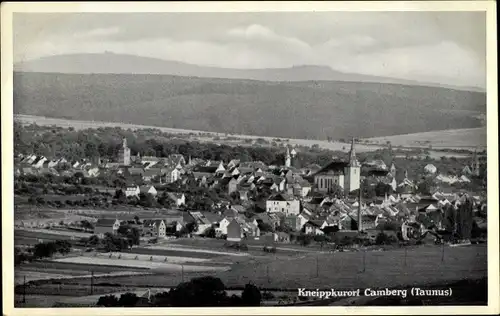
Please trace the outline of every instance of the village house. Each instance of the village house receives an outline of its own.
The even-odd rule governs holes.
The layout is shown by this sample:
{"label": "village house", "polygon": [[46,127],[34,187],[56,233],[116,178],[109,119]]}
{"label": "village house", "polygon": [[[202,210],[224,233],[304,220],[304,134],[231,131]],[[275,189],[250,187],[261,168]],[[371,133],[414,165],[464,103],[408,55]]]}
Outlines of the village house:
{"label": "village house", "polygon": [[42,168],[45,162],[49,160],[46,157],[42,156],[37,156],[33,162],[32,162],[31,166],[34,168],[38,169]]}
{"label": "village house", "polygon": [[300,201],[286,194],[282,193],[279,193],[273,196],[272,196],[267,200],[266,204],[266,208],[267,212],[272,213],[281,212],[288,216],[293,214],[298,215],[300,212]]}
{"label": "village house", "polygon": [[116,234],[119,228],[121,223],[120,220],[116,219],[98,219],[95,225],[94,226],[94,234],[98,236],[99,238],[103,238],[104,237],[106,233],[110,233],[114,235]]}
{"label": "village house", "polygon": [[237,217],[233,219],[227,227],[227,240],[230,241],[238,242],[244,239],[249,239],[253,238],[257,239],[260,235],[260,230],[255,222],[248,222],[243,219]]}
{"label": "village house", "polygon": [[143,225],[143,232],[144,236],[149,237],[153,237],[164,238],[166,235],[166,225],[164,221],[160,219],[156,219],[152,220],[144,220]]}
{"label": "village house", "polygon": [[324,234],[323,230],[327,225],[326,221],[324,220],[310,220],[305,224],[303,228],[306,235],[322,235]]}
{"label": "village house", "polygon": [[166,194],[169,199],[178,207],[179,207],[186,204],[185,197],[186,196],[182,193],[168,192]]}
{"label": "village house", "polygon": [[181,171],[177,168],[166,168],[165,173],[164,171],[165,177],[165,183],[173,183],[177,181],[181,176]]}
{"label": "village house", "polygon": [[198,227],[197,231],[193,232],[193,234],[198,235],[204,234],[207,230],[213,226],[213,224],[203,213],[196,211],[191,211],[187,213],[197,225]]}
{"label": "village house", "polygon": [[153,169],[146,169],[143,174],[142,177],[143,181],[146,182],[150,182],[161,176],[161,169],[155,168]]}
{"label": "village house", "polygon": [[126,187],[125,192],[124,191],[126,197],[134,196],[138,196],[141,191],[140,190],[139,186],[128,186],[130,187]]}
{"label": "village house", "polygon": [[150,185],[144,185],[139,187],[140,191],[140,193],[146,194],[150,194],[154,196],[158,195],[157,194],[157,191],[154,186]]}
{"label": "village house", "polygon": [[305,224],[311,219],[310,215],[307,214],[303,212],[297,215],[290,215],[285,217],[284,220],[285,225],[289,227],[295,231],[301,231]]}
{"label": "village house", "polygon": [[273,238],[274,242],[285,243],[290,243],[290,234],[283,232],[275,232],[277,233],[273,233]]}

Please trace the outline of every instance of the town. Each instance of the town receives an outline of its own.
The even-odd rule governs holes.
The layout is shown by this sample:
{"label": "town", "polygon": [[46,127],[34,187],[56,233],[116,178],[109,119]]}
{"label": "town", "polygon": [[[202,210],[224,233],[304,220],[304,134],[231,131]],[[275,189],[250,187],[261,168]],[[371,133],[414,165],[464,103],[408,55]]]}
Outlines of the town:
{"label": "town", "polygon": [[[132,306],[183,306],[170,303],[151,303],[162,294],[152,295],[152,288],[171,288],[194,277],[219,276],[226,285],[238,289],[255,283],[260,289],[293,288],[289,281],[270,276],[269,261],[297,259],[300,254],[310,260],[318,256],[343,255],[348,253],[385,250],[388,258],[404,250],[404,265],[398,265],[401,269],[407,266],[407,256],[437,256],[448,273],[458,273],[444,263],[445,245],[449,256],[472,256],[485,261],[470,273],[482,275],[486,270],[485,247],[470,245],[467,255],[456,252],[466,248],[449,246],[486,243],[487,216],[485,151],[471,150],[466,158],[443,157],[439,159],[403,157],[389,144],[386,149],[365,153],[356,153],[357,140],[352,138],[345,152],[333,152],[282,143],[268,148],[253,146],[263,159],[257,161],[251,147],[234,147],[209,159],[200,151],[201,145],[186,139],[163,138],[166,144],[175,143],[176,152],[161,148],[156,131],[123,132],[115,129],[85,130],[17,125],[14,179],[15,219],[16,302],[23,304],[37,293],[54,293],[55,303],[65,306],[94,306],[120,306],[116,297],[102,295],[126,290],[142,285],[148,299],[144,299],[142,292],[132,298]],[[276,299],[277,294],[268,289],[262,304],[292,304],[291,298]],[[266,269],[235,278],[230,274],[241,266],[246,269],[258,265]],[[57,136],[72,134],[80,142],[61,148]],[[96,139],[113,134],[113,144],[97,143],[90,140],[92,133]],[[34,139],[29,145],[22,136],[30,133],[43,137],[41,146]],[[61,294],[69,288],[77,294],[63,301]],[[434,278],[432,273],[415,266],[415,272]],[[328,269],[317,262],[312,274]],[[311,160],[311,152],[322,154],[321,161]],[[58,147],[68,153],[67,158],[56,151]],[[443,282],[450,280],[442,273]],[[308,279],[310,272],[301,275]]]}

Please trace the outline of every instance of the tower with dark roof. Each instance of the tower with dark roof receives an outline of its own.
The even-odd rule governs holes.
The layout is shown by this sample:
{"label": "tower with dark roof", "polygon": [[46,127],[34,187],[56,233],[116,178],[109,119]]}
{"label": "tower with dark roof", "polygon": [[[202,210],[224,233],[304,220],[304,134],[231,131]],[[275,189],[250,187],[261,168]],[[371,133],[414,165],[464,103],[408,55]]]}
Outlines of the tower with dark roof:
{"label": "tower with dark roof", "polygon": [[287,168],[291,167],[291,157],[290,152],[288,146],[287,149],[285,157],[285,167]]}
{"label": "tower with dark roof", "polygon": [[122,148],[120,148],[118,155],[118,161],[120,165],[122,165],[126,166],[130,165],[131,156],[131,152],[129,147],[127,146],[127,142],[126,138],[123,138],[122,144]]}

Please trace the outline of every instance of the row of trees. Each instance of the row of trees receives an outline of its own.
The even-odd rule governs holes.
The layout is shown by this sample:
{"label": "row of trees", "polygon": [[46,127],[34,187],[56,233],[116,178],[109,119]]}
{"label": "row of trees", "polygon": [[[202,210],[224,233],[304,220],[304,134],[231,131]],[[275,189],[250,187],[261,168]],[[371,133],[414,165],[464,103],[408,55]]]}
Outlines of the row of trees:
{"label": "row of trees", "polygon": [[95,235],[85,238],[80,239],[79,244],[89,247],[95,247],[103,250],[106,252],[119,252],[125,250],[131,249],[133,246],[140,245],[140,233],[138,229],[129,225],[122,225],[118,230],[118,235],[114,235],[110,233],[106,233],[102,239]]}
{"label": "row of trees", "polygon": [[33,247],[29,247],[23,250],[17,247],[14,248],[14,262],[16,266],[21,264],[26,261],[30,261],[38,259],[47,258],[52,257],[54,254],[59,253],[63,255],[68,254],[71,250],[71,245],[68,241],[64,240],[56,240],[58,241],[43,243],[43,242],[35,244]]}
{"label": "row of trees", "polygon": [[[141,155],[152,155],[160,157],[166,157],[172,154],[181,154],[187,157],[228,161],[232,159],[239,159],[243,161],[261,161],[267,164],[283,164],[284,158],[283,149],[278,148],[218,145],[191,141],[186,135],[186,139],[174,139],[171,134],[159,132],[158,130],[148,129],[133,131],[129,131],[118,128],[103,128],[78,130],[32,125],[28,126],[14,123],[14,132],[15,153],[33,153],[50,157],[60,156],[70,160],[101,157],[116,158],[121,147],[123,138],[126,138],[132,154],[141,153]],[[326,150],[314,153],[303,152],[297,162],[304,165],[315,163],[326,163],[334,153]]]}
{"label": "row of trees", "polygon": [[136,307],[139,303],[143,306],[160,307],[219,307],[256,306],[260,306],[262,298],[260,291],[255,285],[247,284],[242,292],[241,296],[235,295],[229,296],[226,291],[223,282],[218,278],[209,276],[192,279],[188,282],[181,283],[169,291],[156,294],[152,297],[150,301],[142,301],[135,293],[128,293],[122,294],[119,299],[113,295],[109,295],[101,296],[97,302],[97,306],[108,307]]}

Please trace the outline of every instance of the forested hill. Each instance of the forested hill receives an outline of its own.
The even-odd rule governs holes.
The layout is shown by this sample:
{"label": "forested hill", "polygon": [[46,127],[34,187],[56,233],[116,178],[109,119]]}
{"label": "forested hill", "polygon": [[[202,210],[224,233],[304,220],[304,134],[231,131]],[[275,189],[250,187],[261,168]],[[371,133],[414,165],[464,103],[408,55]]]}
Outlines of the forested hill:
{"label": "forested hill", "polygon": [[482,122],[474,117],[486,111],[486,93],[453,90],[442,88],[376,83],[323,81],[293,82],[269,82],[245,80],[184,77],[163,75],[14,73],[14,113],[71,119],[105,121],[252,135],[315,139],[359,137],[371,137],[421,132],[444,129],[478,127]]}

